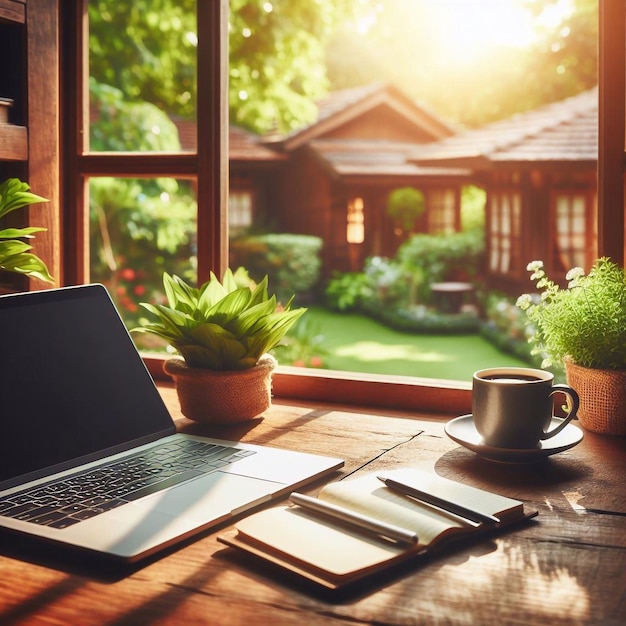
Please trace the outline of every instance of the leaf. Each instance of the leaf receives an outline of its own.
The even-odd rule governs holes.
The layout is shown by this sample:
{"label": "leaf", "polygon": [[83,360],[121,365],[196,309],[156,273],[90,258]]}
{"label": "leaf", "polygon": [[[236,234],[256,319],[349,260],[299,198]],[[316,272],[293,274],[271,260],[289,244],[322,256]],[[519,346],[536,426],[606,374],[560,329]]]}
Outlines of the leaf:
{"label": "leaf", "polygon": [[171,308],[192,315],[196,308],[197,304],[197,290],[188,285],[184,280],[175,275],[174,276],[164,273],[163,278],[163,282],[167,300]]}
{"label": "leaf", "polygon": [[225,297],[214,305],[205,315],[205,319],[218,324],[225,326],[232,320],[241,314],[247,307],[251,297],[251,293],[249,289],[244,287],[230,293]]}
{"label": "leaf", "polygon": [[16,178],[9,178],[0,184],[0,218],[17,209],[32,204],[42,202],[47,202],[48,200],[30,192],[30,188],[28,184]]}
{"label": "leaf", "polygon": [[41,232],[45,232],[47,229],[39,227],[28,227],[24,228],[11,228],[5,229],[0,231],[0,239],[32,238],[33,238],[34,233]]}
{"label": "leaf", "polygon": [[35,255],[28,253],[22,253],[14,255],[7,259],[2,260],[0,255],[0,265],[3,269],[27,275],[52,284],[54,281],[48,270],[44,262]]}
{"label": "leaf", "polygon": [[200,296],[198,302],[198,310],[204,320],[208,319],[209,312],[213,306],[226,297],[227,292],[212,272],[211,275],[211,279],[202,286]]}
{"label": "leaf", "polygon": [[0,264],[4,264],[4,260],[14,255],[20,254],[27,251],[32,249],[32,246],[24,242],[17,240],[10,240],[6,241],[0,241]]}

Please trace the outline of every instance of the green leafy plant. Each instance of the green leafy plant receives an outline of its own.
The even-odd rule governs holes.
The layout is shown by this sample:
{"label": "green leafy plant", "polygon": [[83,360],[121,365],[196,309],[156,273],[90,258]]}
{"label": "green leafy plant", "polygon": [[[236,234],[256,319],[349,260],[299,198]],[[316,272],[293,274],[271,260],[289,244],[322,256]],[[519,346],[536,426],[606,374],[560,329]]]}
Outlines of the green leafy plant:
{"label": "green leafy plant", "polygon": [[[32,239],[35,233],[45,231],[45,228],[35,227],[27,227],[25,228],[6,228],[0,231],[0,269],[37,278],[46,282],[54,282],[45,263],[38,257],[29,251],[33,248],[22,239]],[[0,219],[15,210],[31,204],[48,201],[46,199],[31,193],[29,185],[16,178],[9,178],[0,184]]]}
{"label": "green leafy plant", "polygon": [[148,322],[132,331],[151,333],[163,338],[181,354],[188,366],[214,370],[241,370],[253,367],[263,354],[276,347],[295,322],[306,312],[305,308],[290,310],[292,297],[285,307],[278,304],[275,295],[269,296],[267,276],[254,287],[244,284],[247,273],[240,267],[235,274],[229,269],[225,272],[222,283],[212,272],[209,280],[198,288],[192,287],[179,277],[164,273],[163,280],[165,292],[169,306],[159,304],[141,303],[143,307],[157,318],[158,322]]}
{"label": "green leafy plant", "polygon": [[541,260],[529,264],[527,268],[541,293],[540,298],[525,294],[518,298],[517,305],[527,313],[528,320],[534,327],[534,332],[530,339],[535,345],[532,351],[545,357],[541,367],[547,367],[566,358],[583,367],[616,370],[626,369],[626,275],[624,270],[604,256],[596,261],[587,275],[582,268],[572,268],[565,277],[569,282],[567,288],[561,288],[546,276]]}
{"label": "green leafy plant", "polygon": [[416,221],[422,216],[425,211],[425,203],[424,196],[422,192],[412,187],[404,187],[394,190],[389,194],[387,208],[388,215],[393,218],[404,232],[411,232],[414,230]]}

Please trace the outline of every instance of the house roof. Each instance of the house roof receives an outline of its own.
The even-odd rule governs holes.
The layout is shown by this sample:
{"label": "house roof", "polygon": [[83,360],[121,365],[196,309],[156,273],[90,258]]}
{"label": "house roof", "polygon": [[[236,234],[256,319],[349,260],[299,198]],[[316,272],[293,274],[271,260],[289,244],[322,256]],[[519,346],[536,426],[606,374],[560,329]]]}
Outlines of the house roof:
{"label": "house roof", "polygon": [[466,169],[445,167],[424,167],[408,161],[408,157],[416,150],[418,144],[393,141],[360,140],[356,139],[346,140],[322,139],[310,142],[310,147],[318,157],[334,175],[345,177],[354,176],[409,177],[422,176],[445,177],[470,175],[470,171]]}
{"label": "house roof", "polygon": [[473,169],[487,169],[496,164],[537,164],[542,163],[563,164],[580,163],[594,165],[597,160],[598,94],[597,87],[559,102],[546,105],[527,113],[517,114],[507,119],[492,123],[477,129],[466,131],[438,142],[418,147],[409,159],[416,163],[425,166],[469,167]]}
{"label": "house roof", "polygon": [[283,154],[272,149],[264,145],[262,137],[256,134],[235,126],[231,125],[229,129],[229,159],[237,161],[278,161],[285,160],[287,157]]}
{"label": "house roof", "polygon": [[280,142],[284,150],[290,151],[314,140],[322,138],[382,105],[393,111],[398,117],[422,132],[429,141],[435,141],[452,135],[455,131],[449,125],[421,105],[409,98],[399,89],[392,85],[376,83],[337,91],[317,103],[318,109],[318,117],[313,123],[288,135]]}

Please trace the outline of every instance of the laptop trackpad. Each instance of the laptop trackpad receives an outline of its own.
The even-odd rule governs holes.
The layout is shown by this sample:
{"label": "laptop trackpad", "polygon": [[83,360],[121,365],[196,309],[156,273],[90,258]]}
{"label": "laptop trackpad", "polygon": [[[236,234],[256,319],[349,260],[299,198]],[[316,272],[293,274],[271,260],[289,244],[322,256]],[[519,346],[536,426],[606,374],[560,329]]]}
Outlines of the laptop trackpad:
{"label": "laptop trackpad", "polygon": [[201,526],[208,521],[224,519],[254,506],[270,500],[271,494],[279,489],[281,485],[245,476],[232,475],[221,472],[215,472],[171,489],[154,495],[140,502],[149,505],[152,510],[175,516],[180,516],[196,520]]}

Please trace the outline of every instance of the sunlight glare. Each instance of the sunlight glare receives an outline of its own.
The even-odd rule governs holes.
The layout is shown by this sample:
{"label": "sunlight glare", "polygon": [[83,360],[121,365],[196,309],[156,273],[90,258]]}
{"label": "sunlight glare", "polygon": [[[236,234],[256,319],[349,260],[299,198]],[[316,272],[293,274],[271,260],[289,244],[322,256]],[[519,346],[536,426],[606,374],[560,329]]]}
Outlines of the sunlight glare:
{"label": "sunlight glare", "polygon": [[517,47],[525,47],[532,44],[536,36],[535,25],[531,14],[519,0],[445,0],[436,5],[437,19],[441,29],[440,35],[445,43],[442,52],[450,63],[470,64],[493,53],[496,48]]}
{"label": "sunlight glare", "polygon": [[435,352],[420,352],[416,350],[415,346],[409,345],[386,345],[373,341],[361,341],[349,346],[337,349],[336,354],[340,356],[356,357],[363,361],[373,362],[374,361],[384,361],[397,359],[405,361],[420,362],[440,362],[449,361],[450,357],[441,353]]}

